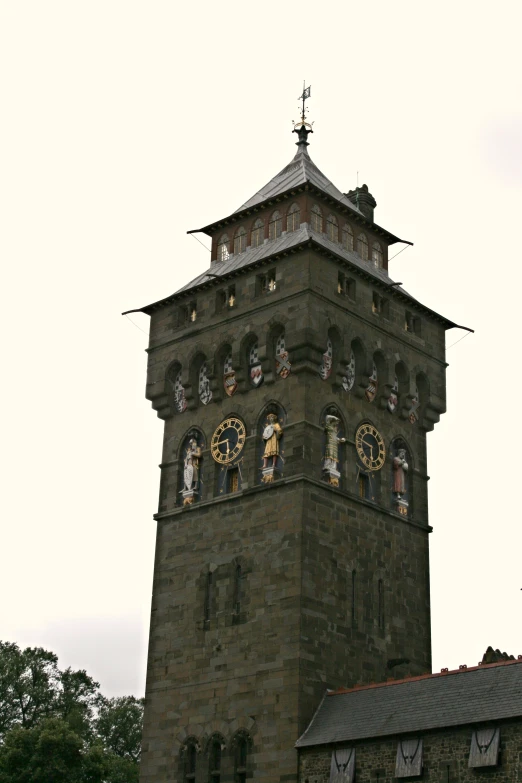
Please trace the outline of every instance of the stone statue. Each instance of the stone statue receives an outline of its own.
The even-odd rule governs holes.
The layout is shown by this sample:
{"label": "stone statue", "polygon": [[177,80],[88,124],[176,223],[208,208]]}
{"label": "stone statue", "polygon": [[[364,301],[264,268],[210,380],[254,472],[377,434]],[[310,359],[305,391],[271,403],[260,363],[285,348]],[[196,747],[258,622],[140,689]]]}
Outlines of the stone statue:
{"label": "stone statue", "polygon": [[184,501],[184,506],[193,503],[194,495],[199,487],[199,464],[202,454],[201,448],[198,444],[196,438],[192,437],[189,441],[184,460],[184,471],[183,475],[184,481],[184,488],[182,493]]}
{"label": "stone statue", "polygon": [[406,492],[406,475],[408,471],[408,464],[406,460],[406,450],[403,448],[399,448],[397,454],[393,459],[393,491],[400,499]]}
{"label": "stone statue", "polygon": [[283,434],[283,430],[278,421],[278,416],[272,412],[267,415],[266,423],[262,435],[265,445],[263,456],[263,482],[270,483],[274,480],[274,472],[277,467],[277,462],[280,452],[280,446],[279,442]]}
{"label": "stone statue", "polygon": [[325,454],[323,464],[323,471],[327,474],[329,483],[334,486],[339,486],[340,473],[338,469],[339,458],[338,451],[338,443],[346,443],[346,439],[338,436],[340,419],[334,415],[330,414],[326,416],[325,423],[326,441]]}

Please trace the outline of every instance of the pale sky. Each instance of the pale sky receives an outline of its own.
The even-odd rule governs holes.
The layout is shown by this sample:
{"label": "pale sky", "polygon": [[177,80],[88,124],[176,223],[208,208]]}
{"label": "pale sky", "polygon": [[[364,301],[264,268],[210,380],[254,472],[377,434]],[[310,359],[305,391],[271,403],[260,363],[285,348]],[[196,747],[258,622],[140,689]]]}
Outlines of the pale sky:
{"label": "pale sky", "polygon": [[521,515],[518,504],[521,426],[519,391],[521,252],[519,234],[522,188],[522,127],[519,2],[356,2],[176,3],[163,0],[15,1],[0,1],[0,158],[1,255],[4,284],[2,317],[2,542],[0,639],[52,649],[62,665],[88,669],[107,695],[142,694],[144,687],[162,427],[144,396],[148,317],[135,313],[134,324],[119,314],[168,295],[208,267],[209,254],[187,231],[231,213],[292,159],[295,150],[292,128],[303,80],[312,85],[309,116],[315,123],[309,151],[314,162],[343,192],[366,182],[377,201],[376,222],[415,244],[390,263],[390,275],[430,308],[476,331],[453,346],[466,332],[448,331],[448,411],[429,438],[433,671],[478,663],[488,643],[514,654],[522,653]]}

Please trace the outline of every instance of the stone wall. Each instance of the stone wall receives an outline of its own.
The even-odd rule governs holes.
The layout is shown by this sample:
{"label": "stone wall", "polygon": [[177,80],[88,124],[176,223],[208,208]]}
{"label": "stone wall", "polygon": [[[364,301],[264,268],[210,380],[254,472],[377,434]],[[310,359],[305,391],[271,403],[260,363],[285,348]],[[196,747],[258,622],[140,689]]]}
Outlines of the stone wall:
{"label": "stone wall", "polygon": [[[197,321],[180,326],[177,301],[152,313],[146,395],[165,422],[152,605],[141,783],[172,783],[183,779],[181,750],[191,736],[199,744],[196,783],[208,778],[207,744],[217,732],[223,741],[223,782],[233,777],[230,745],[240,729],[250,736],[249,773],[268,783],[297,780],[295,742],[314,712],[325,689],[430,670],[430,650],[426,434],[445,407],[444,328],[437,320],[425,317],[420,337],[404,331],[404,304],[390,292],[386,317],[372,312],[372,292],[376,284],[359,274],[354,299],[337,293],[339,266],[333,259],[307,248],[234,278],[236,301],[232,309],[216,309],[216,293],[227,281],[212,282],[206,290],[186,296],[197,303]],[[400,435],[410,446],[413,501],[409,519],[394,513],[391,497],[391,468],[389,460],[380,472],[375,502],[359,497],[354,437],[359,422],[369,420],[380,430],[388,448],[393,438]],[[247,427],[239,493],[220,493],[220,468],[211,458],[209,444],[215,427],[230,414],[240,417]],[[260,484],[261,426],[266,406],[276,402],[284,412],[284,477],[271,485]],[[324,410],[336,405],[347,442],[341,448],[339,489],[323,482]],[[183,442],[193,427],[200,433],[202,491],[194,506],[181,506]],[[401,410],[392,415],[385,409],[395,365],[400,359],[410,370],[408,386],[401,391]],[[406,415],[417,371],[430,378],[419,421],[412,425]],[[355,337],[363,345],[356,388],[347,394],[341,381]],[[248,340],[256,335],[265,383],[256,389],[250,383],[247,359]],[[174,361],[180,365],[188,409],[176,415],[168,372]],[[276,374],[274,344],[282,327],[292,368],[286,380]],[[228,398],[223,387],[223,349],[229,345],[239,388]],[[379,393],[371,405],[363,395],[375,352],[381,356]],[[204,406],[198,396],[196,362],[205,358],[213,399]],[[335,344],[332,376],[322,381],[318,369],[330,334]],[[241,613],[234,612],[234,568],[240,563],[243,578]],[[258,277],[276,270],[277,290],[261,293]],[[213,594],[208,621],[204,618],[205,582],[209,572],[213,575]],[[384,587],[384,621],[376,620],[376,589],[380,579]],[[357,572],[356,611],[352,620],[352,570]],[[390,669],[390,660],[405,662]]]}
{"label": "stone wall", "polygon": [[[473,726],[448,728],[420,734],[423,738],[423,775],[419,777],[405,779],[431,781],[438,783],[475,783],[479,780],[486,780],[490,783],[520,783],[522,779],[522,719],[500,722],[500,743],[499,764],[495,767],[468,769],[468,762]],[[360,741],[353,743],[356,753],[356,778],[357,783],[394,783],[398,737]],[[329,783],[332,747],[323,747],[304,749],[299,752],[299,783]]]}

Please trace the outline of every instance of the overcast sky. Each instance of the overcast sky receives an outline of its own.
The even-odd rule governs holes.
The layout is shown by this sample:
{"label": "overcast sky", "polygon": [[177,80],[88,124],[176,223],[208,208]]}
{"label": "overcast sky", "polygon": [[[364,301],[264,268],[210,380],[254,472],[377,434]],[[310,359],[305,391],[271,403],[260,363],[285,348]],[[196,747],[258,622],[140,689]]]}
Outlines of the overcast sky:
{"label": "overcast sky", "polygon": [[108,695],[143,694],[144,688],[162,425],[144,397],[148,317],[135,313],[130,320],[119,313],[166,296],[208,267],[209,254],[187,231],[231,213],[288,162],[296,151],[291,131],[303,80],[311,84],[310,119],[316,121],[309,151],[314,162],[344,192],[365,181],[377,200],[376,222],[416,244],[392,261],[389,273],[428,306],[476,332],[448,331],[448,411],[429,438],[433,668],[476,665],[488,644],[522,654],[521,521],[519,493],[522,422],[519,397],[522,156],[520,37],[520,2],[347,2],[183,3],[159,0],[7,1],[0,2],[1,214],[0,249],[3,269],[2,344],[2,530],[0,639],[57,651],[61,665],[87,669]]}

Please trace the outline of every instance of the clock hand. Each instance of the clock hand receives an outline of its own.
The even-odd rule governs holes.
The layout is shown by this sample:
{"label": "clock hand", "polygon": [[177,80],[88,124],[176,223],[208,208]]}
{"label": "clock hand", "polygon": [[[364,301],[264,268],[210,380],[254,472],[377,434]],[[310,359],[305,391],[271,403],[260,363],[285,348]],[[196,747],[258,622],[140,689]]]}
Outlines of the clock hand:
{"label": "clock hand", "polygon": [[218,441],[216,445],[219,445],[223,443],[227,443],[228,445],[229,439],[223,439],[225,440]]}

